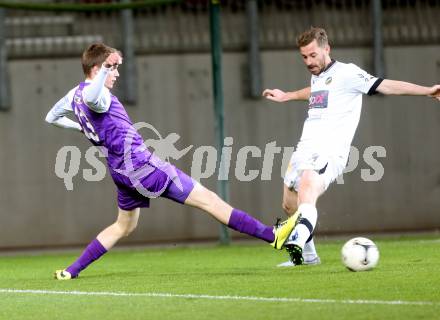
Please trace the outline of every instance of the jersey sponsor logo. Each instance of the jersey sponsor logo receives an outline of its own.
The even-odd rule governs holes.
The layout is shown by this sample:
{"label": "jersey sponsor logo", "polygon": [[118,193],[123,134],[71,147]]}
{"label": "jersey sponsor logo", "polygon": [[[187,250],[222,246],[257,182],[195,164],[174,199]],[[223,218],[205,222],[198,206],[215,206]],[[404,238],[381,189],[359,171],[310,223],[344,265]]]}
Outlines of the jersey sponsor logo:
{"label": "jersey sponsor logo", "polygon": [[328,97],[329,91],[327,90],[319,90],[321,91],[316,91],[311,93],[311,95],[309,99],[309,108],[327,108],[328,104]]}
{"label": "jersey sponsor logo", "polygon": [[332,82],[332,77],[331,76],[329,77],[325,80],[325,84],[328,85]]}

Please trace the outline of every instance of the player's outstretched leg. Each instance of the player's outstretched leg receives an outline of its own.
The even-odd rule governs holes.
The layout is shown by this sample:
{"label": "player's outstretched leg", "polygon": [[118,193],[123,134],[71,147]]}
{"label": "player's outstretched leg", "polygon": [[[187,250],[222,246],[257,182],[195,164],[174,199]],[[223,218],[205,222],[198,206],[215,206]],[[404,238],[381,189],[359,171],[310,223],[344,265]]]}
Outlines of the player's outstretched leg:
{"label": "player's outstretched leg", "polygon": [[282,249],[290,234],[299,220],[299,215],[294,215],[285,221],[277,224],[275,227],[265,225],[258,220],[243,211],[233,208],[213,192],[202,186],[198,182],[185,201],[185,204],[199,208],[207,212],[220,222],[234,230],[241,232],[265,241],[269,243],[276,249]]}
{"label": "player's outstretched leg", "polygon": [[93,262],[98,259],[114,246],[118,240],[125,236],[128,236],[136,227],[139,216],[139,207],[130,211],[119,209],[117,221],[105,229],[90,243],[74,263],[65,269],[55,271],[54,278],[58,280],[70,280],[78,277],[79,273],[87,267]]}
{"label": "player's outstretched leg", "polygon": [[[313,239],[313,234],[311,234],[305,243],[303,248],[295,248],[290,250],[294,258],[293,260],[297,261],[297,264],[315,265],[320,263],[319,257],[317,254]],[[296,191],[287,187],[288,186],[284,185],[283,196],[283,201],[282,205],[283,209],[287,216],[291,216],[298,211],[298,195]],[[280,267],[291,267],[297,265],[292,261],[291,254],[289,254],[289,260],[285,262],[281,263],[276,266]],[[299,220],[299,224],[304,223],[307,219],[307,212],[306,215]],[[299,225],[294,229],[302,229]],[[287,250],[289,240],[285,245]],[[295,235],[298,234],[294,232],[291,234]]]}
{"label": "player's outstretched leg", "polygon": [[317,215],[316,202],[319,197],[325,190],[325,184],[324,179],[320,173],[314,170],[304,170],[301,174],[301,179],[297,196],[298,210],[301,214],[301,219],[284,246],[289,254],[292,265],[299,265],[304,263],[304,256],[303,252],[305,248],[305,244],[310,241],[317,221]]}
{"label": "player's outstretched leg", "polygon": [[314,204],[308,203],[303,203],[299,206],[298,210],[301,214],[301,218],[298,224],[290,236],[285,245],[286,250],[289,254],[291,262],[295,265],[299,265],[303,264],[304,260],[303,254],[303,250],[307,241],[310,240],[317,222],[317,210]]}

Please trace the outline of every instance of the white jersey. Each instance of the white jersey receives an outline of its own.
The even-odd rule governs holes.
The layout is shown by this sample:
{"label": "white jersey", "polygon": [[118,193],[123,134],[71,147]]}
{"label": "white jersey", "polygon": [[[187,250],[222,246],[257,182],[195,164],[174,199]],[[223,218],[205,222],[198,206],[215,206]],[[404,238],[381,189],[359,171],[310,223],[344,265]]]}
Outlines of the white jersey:
{"label": "white jersey", "polygon": [[372,76],[354,64],[347,64],[336,61],[332,61],[332,63],[322,72],[318,76],[313,75],[311,79],[311,95],[309,101],[309,107],[308,116],[304,124],[302,135],[297,147],[298,151],[323,155],[333,156],[337,156],[347,161],[350,148],[360,118],[362,102],[362,94],[374,94],[377,87],[383,80]]}

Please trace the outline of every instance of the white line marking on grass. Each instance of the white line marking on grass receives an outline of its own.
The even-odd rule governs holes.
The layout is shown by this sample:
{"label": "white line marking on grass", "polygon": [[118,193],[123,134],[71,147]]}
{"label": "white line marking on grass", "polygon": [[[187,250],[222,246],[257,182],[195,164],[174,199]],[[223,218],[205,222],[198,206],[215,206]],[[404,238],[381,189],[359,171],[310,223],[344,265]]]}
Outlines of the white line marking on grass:
{"label": "white line marking on grass", "polygon": [[170,298],[198,299],[217,300],[234,300],[249,301],[272,302],[289,302],[312,303],[352,304],[395,305],[416,305],[425,306],[429,305],[436,306],[440,306],[440,303],[428,301],[409,301],[397,300],[393,301],[385,300],[348,300],[326,299],[312,299],[294,298],[272,297],[240,296],[223,296],[191,294],[154,293],[119,292],[106,292],[70,291],[33,290],[9,289],[0,289],[0,293],[7,294],[31,294],[52,295],[103,296],[130,297],[147,297]]}

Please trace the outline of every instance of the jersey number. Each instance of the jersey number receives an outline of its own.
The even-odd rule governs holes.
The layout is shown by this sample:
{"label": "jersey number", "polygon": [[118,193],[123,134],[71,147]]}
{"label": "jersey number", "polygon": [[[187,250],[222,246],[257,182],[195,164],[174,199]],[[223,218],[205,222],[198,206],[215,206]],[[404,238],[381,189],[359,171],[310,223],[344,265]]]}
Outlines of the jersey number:
{"label": "jersey number", "polygon": [[76,107],[75,109],[75,113],[83,130],[84,133],[89,140],[93,140],[95,142],[99,143],[99,138],[94,128],[85,114],[80,108]]}

